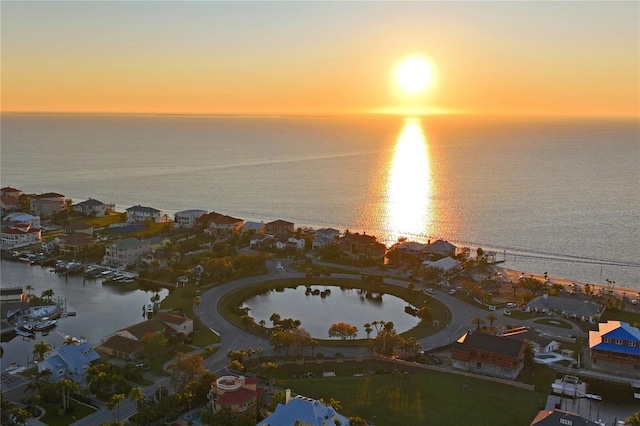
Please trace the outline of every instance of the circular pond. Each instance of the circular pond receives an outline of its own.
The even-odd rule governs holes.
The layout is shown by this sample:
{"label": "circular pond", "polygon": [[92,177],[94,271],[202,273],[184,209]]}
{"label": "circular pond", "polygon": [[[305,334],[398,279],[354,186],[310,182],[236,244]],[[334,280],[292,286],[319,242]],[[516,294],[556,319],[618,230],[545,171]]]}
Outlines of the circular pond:
{"label": "circular pond", "polygon": [[409,304],[400,298],[389,294],[380,295],[357,289],[342,288],[337,286],[329,286],[313,285],[309,287],[301,285],[294,288],[287,288],[283,290],[272,290],[246,300],[242,306],[249,309],[249,315],[258,323],[263,319],[268,327],[272,326],[270,319],[273,313],[279,314],[281,318],[290,318],[301,321],[301,327],[308,331],[312,337],[322,339],[329,339],[328,332],[331,324],[341,322],[348,323],[358,328],[357,338],[367,338],[363,324],[378,321],[393,322],[398,333],[404,332],[416,326],[420,322],[419,318],[410,315],[405,312],[405,307]]}

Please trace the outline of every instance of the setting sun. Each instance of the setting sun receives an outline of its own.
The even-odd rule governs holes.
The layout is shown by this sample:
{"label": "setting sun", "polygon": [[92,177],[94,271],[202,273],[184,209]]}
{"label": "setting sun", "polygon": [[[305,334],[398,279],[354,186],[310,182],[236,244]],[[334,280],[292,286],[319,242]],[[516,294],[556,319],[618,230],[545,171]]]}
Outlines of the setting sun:
{"label": "setting sun", "polygon": [[432,82],[433,76],[433,69],[429,62],[419,56],[415,56],[403,60],[398,66],[396,70],[396,82],[404,92],[411,94],[417,94],[429,87]]}

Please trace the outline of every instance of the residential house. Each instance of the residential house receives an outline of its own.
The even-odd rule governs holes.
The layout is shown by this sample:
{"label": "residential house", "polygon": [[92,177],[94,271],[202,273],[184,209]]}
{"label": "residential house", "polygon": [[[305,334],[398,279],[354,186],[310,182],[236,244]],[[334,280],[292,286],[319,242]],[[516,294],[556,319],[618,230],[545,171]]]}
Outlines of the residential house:
{"label": "residential house", "polygon": [[322,228],[315,231],[315,235],[318,236],[322,236],[327,238],[331,240],[334,240],[340,236],[340,231],[332,228]]}
{"label": "residential house", "polygon": [[266,234],[254,234],[251,238],[249,242],[251,248],[258,250],[263,250],[273,248],[275,244],[275,239],[272,235]]}
{"label": "residential house", "polygon": [[143,256],[151,252],[150,242],[139,240],[135,238],[125,238],[106,245],[103,263],[116,267],[132,265],[138,263]]}
{"label": "residential house", "polygon": [[77,383],[81,382],[84,378],[86,372],[92,362],[99,359],[100,355],[94,351],[88,342],[77,342],[65,345],[48,353],[43,361],[38,363],[38,373],[47,370],[51,371],[50,380],[57,382],[60,378],[67,378]]}
{"label": "residential house", "polygon": [[157,223],[161,221],[161,211],[154,208],[138,205],[130,207],[125,210],[127,215],[127,223],[141,223],[150,220]]}
{"label": "residential house", "polygon": [[167,338],[178,333],[183,333],[188,336],[193,333],[193,320],[184,316],[160,312],[150,319],[116,331],[115,334],[104,339],[97,350],[110,356],[121,359],[129,360],[135,358],[142,350],[142,339],[148,334],[162,334]]}
{"label": "residential house", "polygon": [[175,213],[174,218],[176,223],[178,227],[187,229],[192,228],[196,223],[197,219],[206,214],[207,214],[207,210],[191,209],[190,210],[186,210]]}
{"label": "residential house", "polygon": [[21,212],[15,212],[6,216],[3,220],[4,223],[8,225],[15,224],[25,223],[35,228],[41,228],[41,218],[38,216],[31,215],[27,213]]}
{"label": "residential house", "polygon": [[284,220],[274,220],[276,221],[268,222],[265,226],[265,233],[274,235],[284,233],[294,233],[294,223],[289,222]]}
{"label": "residential house", "polygon": [[243,232],[253,232],[257,234],[263,234],[265,231],[265,226],[264,222],[246,221],[243,226],[242,228]]}
{"label": "residential house", "polygon": [[35,243],[42,240],[42,232],[41,228],[36,228],[26,223],[19,223],[17,224],[3,227],[1,233],[1,248],[6,249]]}
{"label": "residential house", "polygon": [[312,242],[312,250],[319,250],[326,247],[330,246],[332,242],[336,241],[334,240],[322,235],[315,235]]}
{"label": "residential house", "polygon": [[66,208],[66,200],[64,195],[52,192],[43,194],[30,196],[30,209],[35,215],[44,216],[50,216],[60,212]]}
{"label": "residential house", "polygon": [[377,237],[364,234],[354,233],[347,233],[339,241],[339,245],[341,253],[353,259],[357,260],[366,259],[383,260],[386,253],[386,247],[384,244],[377,242]]}
{"label": "residential house", "polygon": [[558,409],[551,410],[541,410],[536,416],[531,423],[530,426],[597,426],[602,424],[583,418],[578,414]]}
{"label": "residential house", "polygon": [[452,367],[459,370],[505,378],[513,380],[518,376],[524,365],[524,360],[527,343],[519,340],[506,338],[486,333],[469,331],[460,338],[457,342],[452,345]]}
{"label": "residential house", "polygon": [[12,187],[6,186],[7,187],[0,188],[0,196],[3,197],[12,197],[19,198],[23,193],[24,192],[20,190]]}
{"label": "residential house", "polygon": [[205,224],[205,232],[211,235],[216,235],[219,231],[235,232],[240,231],[244,224],[244,220],[213,212],[201,217],[199,221],[200,222]]}
{"label": "residential house", "polygon": [[579,299],[570,298],[566,297],[552,296],[545,294],[530,301],[527,305],[526,311],[539,312],[561,315],[566,317],[579,319],[583,321],[595,322],[599,316],[602,310],[601,306],[590,301],[583,301]]}
{"label": "residential house", "polygon": [[423,260],[426,258],[427,252],[426,250],[428,245],[423,243],[409,241],[405,241],[395,244],[393,247],[394,252],[400,257],[404,259],[412,259]]}
{"label": "residential house", "polygon": [[91,246],[95,245],[97,240],[91,235],[83,232],[76,232],[68,234],[63,234],[59,236],[58,248],[62,255],[73,254],[80,252]]}
{"label": "residential house", "polygon": [[25,302],[28,298],[24,291],[24,287],[0,287],[0,303],[21,302]]}
{"label": "residential house", "polygon": [[142,257],[141,261],[148,265],[153,266],[160,268],[164,268],[168,266],[170,262],[177,261],[180,257],[179,253],[173,250],[164,248],[166,249],[159,249],[147,254]]}
{"label": "residential house", "polygon": [[257,426],[296,426],[300,425],[311,426],[348,426],[350,422],[348,418],[338,413],[333,407],[323,404],[317,400],[301,396],[297,396],[291,399],[287,396],[285,404],[278,404],[275,411],[269,416],[258,423]]}
{"label": "residential house", "polygon": [[435,261],[426,260],[422,262],[423,266],[435,268],[443,270],[446,273],[451,273],[460,269],[461,263],[457,260],[448,256]]}
{"label": "residential house", "polygon": [[86,215],[100,217],[105,216],[107,208],[107,205],[100,201],[93,199],[89,198],[88,200],[78,203],[73,206],[74,211],[80,212]]}
{"label": "residential house", "polygon": [[261,392],[257,385],[257,379],[240,376],[222,376],[212,383],[208,394],[209,404],[216,412],[224,408],[229,409],[232,414],[237,415],[242,414],[256,418],[258,405],[258,398]]}
{"label": "residential house", "polygon": [[547,353],[560,350],[560,342],[557,341],[545,336],[526,326],[522,326],[506,330],[501,335],[502,337],[524,341],[528,341],[532,346],[535,353]]}
{"label": "residential house", "polygon": [[429,239],[427,246],[424,248],[424,252],[429,258],[444,257],[448,256],[453,257],[455,256],[457,247],[454,245],[444,240],[439,239],[432,243],[431,243]]}
{"label": "residential house", "polygon": [[609,320],[605,323],[598,323],[599,331],[589,331],[589,343],[592,365],[594,368],[610,370],[640,372],[640,329],[636,328],[625,322]]}
{"label": "residential house", "polygon": [[306,242],[305,242],[304,238],[297,238],[287,233],[283,233],[275,236],[275,241],[276,249],[280,250],[293,249],[303,250],[305,247]]}
{"label": "residential house", "polygon": [[4,215],[4,212],[9,211],[20,210],[20,196],[22,195],[22,191],[11,187],[4,187],[0,189],[0,208]]}

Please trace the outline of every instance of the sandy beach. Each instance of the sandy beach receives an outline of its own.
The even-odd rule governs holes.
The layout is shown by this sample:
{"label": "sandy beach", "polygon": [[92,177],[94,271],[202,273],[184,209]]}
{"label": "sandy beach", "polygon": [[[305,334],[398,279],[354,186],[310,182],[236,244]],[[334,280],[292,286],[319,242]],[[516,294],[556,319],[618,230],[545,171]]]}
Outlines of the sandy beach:
{"label": "sandy beach", "polygon": [[[536,274],[496,267],[496,272],[501,272],[503,277],[508,281],[512,282],[516,282],[523,276],[528,278],[532,277],[543,282],[545,278],[543,274]],[[591,286],[596,293],[601,289],[610,289],[611,287],[605,284],[589,283],[585,283],[573,280],[548,276],[548,278],[551,284],[560,284],[567,288],[567,290],[574,284],[579,284],[583,289],[586,284]],[[631,297],[640,296],[640,292],[638,290],[616,286],[614,285],[613,289],[617,295]]]}

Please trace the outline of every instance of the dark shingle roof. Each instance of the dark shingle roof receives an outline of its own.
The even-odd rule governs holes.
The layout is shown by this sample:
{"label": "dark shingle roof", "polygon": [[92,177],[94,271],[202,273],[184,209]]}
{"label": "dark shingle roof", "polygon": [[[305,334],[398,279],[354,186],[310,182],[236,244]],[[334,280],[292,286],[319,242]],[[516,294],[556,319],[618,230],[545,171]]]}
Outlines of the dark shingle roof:
{"label": "dark shingle roof", "polygon": [[521,352],[523,347],[526,343],[522,341],[512,339],[508,339],[490,334],[470,331],[458,340],[457,345],[460,345],[456,348],[468,351],[475,349],[513,357],[518,357]]}

